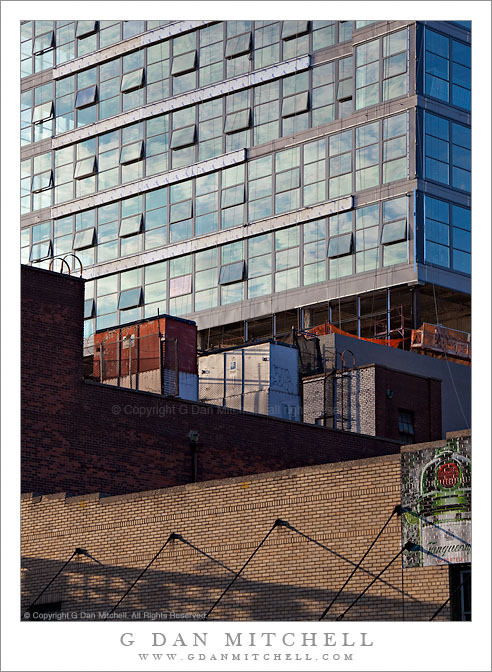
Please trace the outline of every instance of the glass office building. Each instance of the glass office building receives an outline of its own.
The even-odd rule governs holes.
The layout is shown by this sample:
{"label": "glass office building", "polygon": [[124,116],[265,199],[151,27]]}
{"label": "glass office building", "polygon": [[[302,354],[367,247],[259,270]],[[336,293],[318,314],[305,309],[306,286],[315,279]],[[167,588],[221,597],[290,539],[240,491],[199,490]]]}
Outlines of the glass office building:
{"label": "glass office building", "polygon": [[424,321],[470,331],[471,147],[471,24],[465,21],[44,21],[21,22],[21,262],[72,271],[86,278],[85,335],[89,344],[93,332],[166,313],[196,320],[202,348],[237,343],[329,322],[348,332],[369,337],[401,334]]}

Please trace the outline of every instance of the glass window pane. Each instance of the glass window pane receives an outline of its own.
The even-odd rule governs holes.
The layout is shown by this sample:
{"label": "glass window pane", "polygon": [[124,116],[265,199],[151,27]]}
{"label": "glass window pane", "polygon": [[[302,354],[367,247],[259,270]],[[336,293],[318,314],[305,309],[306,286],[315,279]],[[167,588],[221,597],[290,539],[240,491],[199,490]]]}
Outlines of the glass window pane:
{"label": "glass window pane", "polygon": [[407,162],[406,157],[398,160],[392,161],[383,164],[383,183],[387,183],[392,182],[398,180],[406,179],[407,175]]}
{"label": "glass window pane", "polygon": [[248,298],[254,298],[260,296],[267,295],[272,293],[272,279],[271,275],[268,275],[256,278],[255,278],[248,281]]}
{"label": "glass window pane", "polygon": [[407,46],[407,29],[406,29],[393,33],[383,38],[383,56],[385,57],[390,56],[399,52],[406,50]]}
{"label": "glass window pane", "polygon": [[390,245],[384,246],[383,251],[383,265],[384,267],[400,263],[404,263],[407,262],[407,255],[408,257],[407,248],[408,244],[405,240],[404,242],[397,243]]}
{"label": "glass window pane", "polygon": [[371,62],[377,61],[379,57],[379,40],[375,40],[356,47],[356,63],[357,67],[364,65]]}

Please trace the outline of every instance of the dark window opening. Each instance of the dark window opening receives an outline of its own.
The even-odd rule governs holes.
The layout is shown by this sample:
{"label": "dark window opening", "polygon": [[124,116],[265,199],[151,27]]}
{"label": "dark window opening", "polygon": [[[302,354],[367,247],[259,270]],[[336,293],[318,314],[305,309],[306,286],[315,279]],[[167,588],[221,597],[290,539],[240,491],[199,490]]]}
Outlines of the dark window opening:
{"label": "dark window opening", "polygon": [[398,413],[398,425],[399,437],[401,441],[405,444],[410,444],[414,443],[415,439],[414,416],[413,412],[405,410],[400,409]]}

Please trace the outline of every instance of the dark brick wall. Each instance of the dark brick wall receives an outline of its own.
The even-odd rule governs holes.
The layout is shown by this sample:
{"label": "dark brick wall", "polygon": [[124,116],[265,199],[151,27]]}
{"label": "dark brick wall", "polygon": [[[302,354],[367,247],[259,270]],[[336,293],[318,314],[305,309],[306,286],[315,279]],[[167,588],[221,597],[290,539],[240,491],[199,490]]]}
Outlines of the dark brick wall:
{"label": "dark brick wall", "polygon": [[[375,391],[376,403],[376,435],[391,439],[399,440],[398,422],[398,413],[400,409],[412,412],[414,417],[415,438],[413,442],[417,443],[438,440],[442,438],[441,408],[441,380],[403,373],[377,366]],[[388,397],[387,390],[391,390],[392,396]]]}
{"label": "dark brick wall", "polygon": [[198,465],[197,478],[202,481],[395,453],[400,447],[394,442],[251,414],[241,414],[202,404],[166,398],[148,393],[121,389],[82,380],[83,280],[30,267],[22,267],[22,491],[43,493],[68,492],[74,495],[97,491],[113,495],[185,484],[192,480],[192,454],[188,437],[190,429],[200,432],[197,461]]}

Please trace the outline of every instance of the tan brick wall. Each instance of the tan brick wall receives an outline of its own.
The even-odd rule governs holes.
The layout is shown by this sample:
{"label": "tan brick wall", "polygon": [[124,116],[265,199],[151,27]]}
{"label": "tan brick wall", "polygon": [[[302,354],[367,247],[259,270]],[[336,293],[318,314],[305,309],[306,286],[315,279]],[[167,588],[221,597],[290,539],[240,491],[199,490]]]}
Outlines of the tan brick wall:
{"label": "tan brick wall", "polygon": [[[278,517],[353,562],[358,562],[400,500],[400,455],[381,457],[288,470],[248,477],[198,483],[155,491],[103,498],[96,495],[66,498],[64,494],[36,498],[24,494],[22,501],[22,603],[24,611],[78,546],[86,549],[105,566],[77,555],[38,602],[62,601],[62,611],[109,612],[173,531],[179,534],[232,569],[238,571]],[[317,620],[350,573],[354,566],[283,526],[275,529],[240,577],[212,613],[209,619],[242,620]],[[209,610],[234,575],[180,541],[172,541],[120,606],[116,612],[152,611],[203,614]],[[449,597],[448,567],[434,567],[402,571],[400,558],[381,576],[387,583],[377,582],[348,613],[344,620],[425,620]],[[362,566],[376,575],[401,549],[400,521],[396,514]],[[371,575],[358,571],[325,619],[333,621],[372,580]],[[449,620],[448,606],[439,615],[439,620]],[[401,593],[403,579],[404,600]]]}

